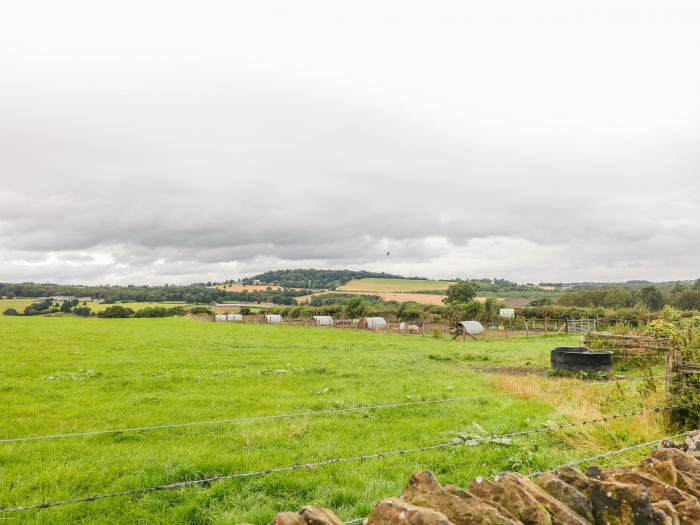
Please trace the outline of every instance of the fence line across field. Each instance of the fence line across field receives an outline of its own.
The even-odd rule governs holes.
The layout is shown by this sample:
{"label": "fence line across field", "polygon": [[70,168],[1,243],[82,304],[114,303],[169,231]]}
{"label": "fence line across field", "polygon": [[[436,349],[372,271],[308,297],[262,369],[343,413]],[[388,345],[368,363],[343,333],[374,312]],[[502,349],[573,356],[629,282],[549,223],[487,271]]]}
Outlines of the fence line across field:
{"label": "fence line across field", "polygon": [[0,509],[0,513],[13,513],[80,503],[91,502],[111,498],[200,485],[226,480],[264,476],[269,474],[307,469],[328,465],[382,458],[448,448],[463,445],[474,446],[506,439],[578,427],[605,422],[649,412],[659,412],[675,408],[691,406],[688,404],[652,408],[623,413],[582,421],[538,428],[522,431],[491,435],[487,437],[467,440],[458,439],[441,443],[419,447],[387,451],[373,454],[330,459],[307,463],[281,467],[276,467],[247,472],[215,476],[200,479],[177,482],[75,499],[22,506],[6,509]]}
{"label": "fence line across field", "polygon": [[[414,319],[405,321],[387,316],[382,327],[370,327],[363,323],[361,319],[333,318],[329,315],[306,317],[283,317],[279,314],[225,314],[215,313],[211,315],[188,315],[189,318],[202,321],[233,322],[240,324],[272,324],[302,327],[317,327],[362,330],[387,333],[399,333],[405,335],[416,335],[437,334],[441,338],[447,333],[452,333],[456,320],[440,319]],[[502,331],[507,339],[510,331],[522,331],[527,336],[569,334],[587,335],[603,327],[629,322],[638,327],[638,320],[583,318],[544,317],[540,318],[519,316],[511,317],[501,315],[496,319],[490,319],[483,324],[490,331]],[[227,308],[215,308],[215,312],[228,312]],[[328,318],[329,322],[318,322],[317,317]],[[274,321],[267,320],[271,316],[278,318]],[[230,305],[230,309],[236,309],[237,305]],[[268,307],[281,305],[264,305]]]}
{"label": "fence line across field", "polygon": [[[220,313],[216,312],[229,312],[228,308],[218,308],[213,315],[188,315],[189,318],[202,321],[225,322],[241,324],[270,324],[269,316],[274,315],[277,319],[271,324],[281,324],[290,326],[350,328],[373,331],[373,327],[362,322],[367,317],[351,318],[340,317],[336,318],[329,315],[319,315],[307,317],[291,317],[278,314],[242,314]],[[575,319],[539,317],[506,317],[500,316],[496,319],[491,319],[484,322],[493,330],[501,328],[549,332],[553,334],[562,332],[570,323],[574,328],[573,333],[581,333],[576,327],[584,326],[589,327],[597,323],[596,319]],[[425,335],[427,333],[423,327],[447,330],[456,323],[457,319],[445,318],[413,319],[405,320],[392,316],[381,317],[387,322],[381,326],[379,331],[408,331],[400,329],[400,325],[415,325],[420,329],[413,333]],[[327,322],[319,323],[318,317],[326,318]],[[236,309],[232,305],[230,309]]]}
{"label": "fence line across field", "polygon": [[[681,437],[685,437],[693,433],[698,432],[698,429],[679,433],[669,436],[649,441],[635,445],[625,447],[612,451],[565,463],[548,470],[555,470],[564,466],[574,466],[622,454],[629,451],[643,448],[652,447],[661,443],[664,441],[676,439]],[[542,471],[536,471],[527,475],[526,477],[531,478],[542,474]]]}
{"label": "fence line across field", "polygon": [[[562,464],[547,471],[555,470],[564,466],[575,466],[581,464],[622,454],[629,451],[647,447],[652,447],[665,441],[672,440],[692,434],[700,430],[692,430],[684,432],[646,442],[639,444],[621,448],[616,450]],[[344,525],[351,525],[362,522],[367,518],[359,517],[345,521]],[[545,471],[536,471],[524,476],[530,478],[540,476]]]}
{"label": "fence line across field", "polygon": [[[390,409],[406,407],[447,403],[452,403],[471,400],[509,397],[523,395],[516,392],[499,393],[416,401],[409,401],[397,403],[326,409],[312,411],[255,416],[227,419],[166,424],[80,432],[9,438],[0,439],[0,443],[18,443],[23,442],[114,434],[142,431],[164,430],[174,428],[184,428],[196,426],[205,426],[241,423],[268,420],[304,417],[376,410]],[[687,371],[681,371],[667,374],[601,381],[593,381],[584,386],[614,384],[622,382],[632,382],[645,381],[662,378],[666,378],[672,375],[683,375],[692,373]],[[544,390],[543,393],[557,393],[580,388],[585,385],[576,384],[558,389]]]}

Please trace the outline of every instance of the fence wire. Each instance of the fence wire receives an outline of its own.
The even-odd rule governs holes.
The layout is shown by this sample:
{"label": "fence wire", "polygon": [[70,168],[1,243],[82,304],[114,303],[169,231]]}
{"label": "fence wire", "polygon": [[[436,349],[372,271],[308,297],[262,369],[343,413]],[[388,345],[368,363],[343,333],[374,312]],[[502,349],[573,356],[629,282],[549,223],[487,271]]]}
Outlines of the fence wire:
{"label": "fence wire", "polygon": [[[518,393],[505,392],[499,393],[417,401],[339,408],[325,409],[312,411],[255,416],[237,418],[143,426],[69,433],[60,433],[54,434],[0,439],[0,443],[15,443],[55,439],[71,438],[144,431],[149,431],[204,426],[231,424],[237,424],[249,422],[294,418],[367,411],[393,409],[414,406],[461,402],[470,400],[512,397],[519,395]],[[633,382],[644,381],[667,377],[667,373],[659,375],[591,382],[586,385],[604,385],[625,382]],[[543,393],[558,393],[581,388],[583,385],[578,384],[556,389],[543,391]],[[675,372],[671,375],[688,374],[692,372]]]}
{"label": "fence wire", "polygon": [[[618,455],[634,450],[643,448],[652,447],[661,443],[664,441],[676,439],[687,436],[698,431],[699,430],[691,430],[669,436],[622,448],[612,451],[565,463],[549,470],[555,470],[564,466],[575,466],[581,464],[599,460]],[[527,475],[528,478],[536,477],[542,474],[542,471],[536,471]]]}
{"label": "fence wire", "polygon": [[241,473],[213,476],[200,479],[177,482],[87,497],[68,500],[35,504],[6,509],[0,509],[0,513],[12,513],[102,500],[106,499],[200,485],[226,480],[263,476],[275,473],[309,469],[322,466],[389,457],[448,448],[467,444],[471,446],[511,438],[584,426],[633,416],[649,412],[659,412],[674,408],[689,406],[688,404],[652,408],[611,415],[589,420],[550,426],[515,432],[492,435],[488,437],[467,440],[459,439],[427,446],[381,452],[372,454],[330,459],[288,466],[270,468]]}
{"label": "fence wire", "polygon": [[[679,433],[666,437],[627,447],[585,458],[560,465],[550,470],[555,470],[563,466],[575,466],[581,464],[622,454],[632,450],[648,447],[652,447],[668,440],[671,440],[686,436],[699,431],[698,429],[685,432]],[[364,517],[357,517],[344,522],[345,525],[352,525],[363,522],[366,518]],[[543,473],[542,471],[534,471],[525,477],[530,478],[537,477]]]}

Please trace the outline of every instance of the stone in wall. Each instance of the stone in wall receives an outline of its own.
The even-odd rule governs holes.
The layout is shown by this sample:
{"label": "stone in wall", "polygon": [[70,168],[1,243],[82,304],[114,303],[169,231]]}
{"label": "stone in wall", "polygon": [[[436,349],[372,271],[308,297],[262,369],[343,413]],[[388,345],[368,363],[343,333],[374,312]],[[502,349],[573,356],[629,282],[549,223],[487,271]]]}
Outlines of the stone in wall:
{"label": "stone in wall", "polygon": [[[666,443],[637,465],[604,469],[591,467],[584,471],[568,465],[530,479],[514,473],[501,473],[492,481],[477,477],[466,490],[449,484],[442,486],[431,472],[419,471],[414,474],[400,497],[380,500],[365,521],[364,525],[662,525],[700,525],[700,434],[695,434],[680,445]],[[279,513],[271,525],[343,525],[336,515],[328,509],[305,507],[298,513]]]}

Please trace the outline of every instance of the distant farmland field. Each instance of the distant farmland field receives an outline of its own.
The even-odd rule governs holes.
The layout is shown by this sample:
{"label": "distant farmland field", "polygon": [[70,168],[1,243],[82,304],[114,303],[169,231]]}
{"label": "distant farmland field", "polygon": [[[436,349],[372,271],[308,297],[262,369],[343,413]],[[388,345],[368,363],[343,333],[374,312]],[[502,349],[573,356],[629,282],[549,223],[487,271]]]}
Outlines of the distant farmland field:
{"label": "distant farmland field", "polygon": [[[304,303],[309,301],[314,297],[337,293],[352,295],[362,295],[363,293],[380,297],[386,301],[396,301],[400,303],[407,302],[415,302],[420,304],[433,305],[444,305],[443,301],[445,295],[440,294],[389,292],[356,292],[341,291],[337,292],[323,292],[302,296],[295,298],[298,304]],[[476,299],[482,302],[487,298],[478,297]]]}
{"label": "distant farmland field", "polygon": [[212,286],[215,288],[230,292],[253,292],[268,291],[278,291],[282,290],[282,287],[275,285],[266,284],[254,285],[246,285],[238,283],[233,284],[219,285]]}
{"label": "distant farmland field", "polygon": [[405,279],[363,278],[365,279],[355,279],[338,288],[339,291],[360,292],[410,292],[433,291],[441,291],[445,290],[455,282],[449,281],[429,280]]}
{"label": "distant farmland field", "polygon": [[[187,306],[188,304],[184,302],[130,302],[108,303],[101,303],[93,301],[88,301],[85,306],[89,307],[95,313],[100,312],[111,306],[117,305],[132,309],[135,311],[149,307],[163,307],[168,308],[178,306]],[[31,298],[16,298],[12,299],[0,299],[0,316],[5,309],[14,308],[21,314],[26,306],[37,302],[37,299]],[[81,301],[78,306],[84,306]],[[63,315],[61,314],[52,314],[55,315]],[[63,302],[59,301],[59,305]]]}
{"label": "distant farmland field", "polygon": [[[197,322],[183,318],[147,319],[81,319],[73,317],[0,317],[0,368],[2,407],[0,439],[331,410],[372,405],[486,396],[445,402],[251,421],[19,442],[0,443],[0,509],[80,498],[159,485],[455,441],[461,435],[513,432],[633,410],[659,402],[664,389],[650,390],[642,400],[634,383],[603,384],[545,375],[551,347],[576,344],[577,336],[461,342],[429,337],[377,334],[351,330]],[[509,443],[481,443],[277,473],[5,515],[13,522],[31,523],[268,524],[275,513],[309,504],[334,508],[343,520],[365,516],[379,498],[398,495],[414,470],[431,469],[442,482],[464,486],[477,475],[491,476],[508,469],[523,472],[540,471],[590,454],[664,436],[659,416],[647,413],[585,427],[515,438]],[[624,464],[639,456],[632,453],[613,459]]]}
{"label": "distant farmland field", "polygon": [[[373,295],[381,298],[386,301],[395,301],[400,303],[409,302],[414,302],[427,305],[444,305],[443,299],[446,297],[442,294],[417,293],[403,292],[364,292],[368,295]],[[338,293],[350,295],[363,295],[363,292],[333,291],[335,292],[321,292],[297,297],[295,301],[299,304],[310,301],[314,297]],[[484,303],[488,297],[482,296],[478,296],[474,300]],[[511,300],[507,298],[506,302],[509,303]],[[517,305],[522,307],[522,303]],[[528,300],[522,300],[526,303]]]}
{"label": "distant farmland field", "polygon": [[13,308],[21,313],[25,308],[33,303],[37,302],[37,299],[27,298],[22,298],[4,299],[0,298],[0,316],[2,312],[9,308]]}

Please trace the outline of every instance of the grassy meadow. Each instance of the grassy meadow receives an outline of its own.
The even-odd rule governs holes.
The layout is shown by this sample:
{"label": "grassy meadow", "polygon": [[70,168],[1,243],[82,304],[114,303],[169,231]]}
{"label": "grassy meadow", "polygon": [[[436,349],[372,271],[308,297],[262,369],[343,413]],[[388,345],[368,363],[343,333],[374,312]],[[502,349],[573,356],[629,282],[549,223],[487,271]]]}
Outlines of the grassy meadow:
{"label": "grassy meadow", "polygon": [[[85,305],[90,308],[93,312],[97,313],[103,311],[108,307],[117,304],[124,307],[133,309],[135,311],[149,307],[165,307],[184,306],[188,304],[184,302],[130,302],[108,303],[102,303],[95,301],[87,301]],[[0,315],[8,308],[15,308],[20,314],[29,305],[38,301],[32,298],[24,298],[4,299],[0,298]],[[62,313],[50,314],[57,316],[62,316]],[[83,307],[83,301],[78,305]]]}
{"label": "grassy meadow", "polygon": [[441,291],[445,290],[455,282],[434,280],[408,279],[370,278],[354,279],[343,286],[338,287],[338,291],[359,292],[410,292]]}
{"label": "grassy meadow", "polygon": [[[465,342],[347,330],[198,322],[182,318],[120,319],[0,316],[0,397],[1,401],[0,439],[16,437],[222,419],[476,395],[497,395],[484,399],[282,419],[13,443],[0,443],[0,508],[83,497],[167,483],[440,443],[456,438],[461,433],[503,433],[616,413],[659,401],[648,387],[640,397],[638,383],[601,384],[542,375],[551,347],[578,342],[574,336]],[[424,468],[434,471],[441,481],[464,485],[478,475],[491,475],[506,469],[524,472],[556,466],[564,461],[665,435],[659,420],[649,414],[587,427],[514,439],[512,443],[464,446],[213,483],[204,486],[164,491],[0,516],[9,523],[118,523],[267,524],[276,512],[313,504],[331,507],[345,520],[366,515],[378,498],[398,495],[413,471]]]}

